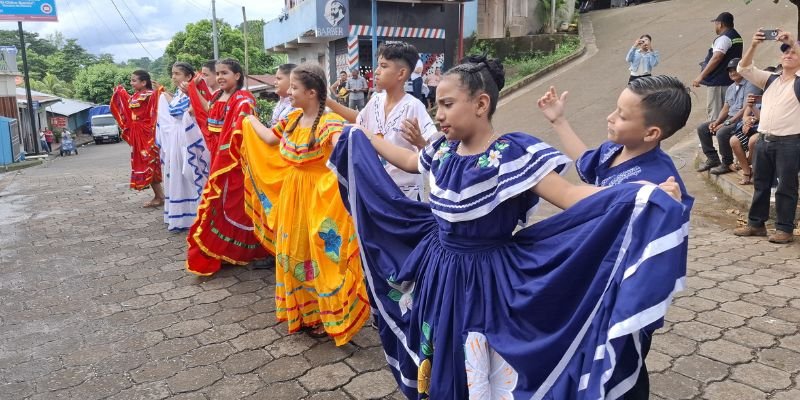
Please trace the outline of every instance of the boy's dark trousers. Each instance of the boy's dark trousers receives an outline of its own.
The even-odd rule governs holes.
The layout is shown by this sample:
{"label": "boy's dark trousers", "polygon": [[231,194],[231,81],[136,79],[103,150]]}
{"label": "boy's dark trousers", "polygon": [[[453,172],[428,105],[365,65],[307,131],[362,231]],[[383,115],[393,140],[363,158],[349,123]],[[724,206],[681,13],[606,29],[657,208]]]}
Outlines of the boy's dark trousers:
{"label": "boy's dark trousers", "polygon": [[714,164],[721,161],[722,165],[728,166],[734,163],[734,159],[733,152],[730,143],[730,137],[734,134],[735,124],[731,124],[727,126],[720,126],[717,130],[716,135],[719,155],[714,145],[714,137],[709,128],[710,122],[705,122],[698,126],[697,131],[703,152],[710,163]]}

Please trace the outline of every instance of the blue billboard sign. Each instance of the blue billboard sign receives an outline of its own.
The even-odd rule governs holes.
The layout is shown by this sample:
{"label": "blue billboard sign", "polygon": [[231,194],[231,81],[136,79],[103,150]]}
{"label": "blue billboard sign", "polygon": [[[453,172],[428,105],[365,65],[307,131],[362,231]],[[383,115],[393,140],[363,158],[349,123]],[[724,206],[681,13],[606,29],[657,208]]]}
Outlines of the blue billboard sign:
{"label": "blue billboard sign", "polygon": [[0,21],[58,21],[55,0],[0,0]]}

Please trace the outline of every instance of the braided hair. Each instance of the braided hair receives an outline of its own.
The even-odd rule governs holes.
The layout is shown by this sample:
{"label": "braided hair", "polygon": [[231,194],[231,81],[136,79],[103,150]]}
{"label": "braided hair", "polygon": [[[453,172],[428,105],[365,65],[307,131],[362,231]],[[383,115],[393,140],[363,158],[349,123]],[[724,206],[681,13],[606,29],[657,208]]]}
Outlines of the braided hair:
{"label": "braided hair", "polygon": [[191,79],[194,78],[195,74],[194,68],[189,64],[185,62],[175,62],[172,66],[172,68],[176,68],[180,70],[183,74],[187,76]]}
{"label": "braided hair", "polygon": [[[311,148],[316,142],[316,131],[320,120],[325,111],[325,105],[327,94],[327,84],[324,71],[319,65],[311,63],[304,63],[291,70],[292,78],[298,81],[302,86],[308,90],[315,90],[319,101],[319,109],[315,120],[311,128],[311,135],[308,144]],[[293,122],[291,126],[286,129],[285,137],[289,137],[299,123],[300,118],[296,118]]]}
{"label": "braided hair", "polygon": [[143,70],[136,70],[131,73],[136,76],[138,80],[146,82],[146,88],[150,90],[153,90],[152,80],[150,75],[147,71]]}
{"label": "braided hair", "polygon": [[473,98],[481,93],[486,93],[490,99],[490,105],[488,116],[490,121],[495,111],[499,96],[499,91],[503,88],[505,83],[504,70],[502,63],[496,59],[489,59],[485,56],[479,55],[470,55],[463,59],[461,64],[457,65],[446,72],[444,75],[454,75],[458,77],[462,85],[468,92],[470,97]]}

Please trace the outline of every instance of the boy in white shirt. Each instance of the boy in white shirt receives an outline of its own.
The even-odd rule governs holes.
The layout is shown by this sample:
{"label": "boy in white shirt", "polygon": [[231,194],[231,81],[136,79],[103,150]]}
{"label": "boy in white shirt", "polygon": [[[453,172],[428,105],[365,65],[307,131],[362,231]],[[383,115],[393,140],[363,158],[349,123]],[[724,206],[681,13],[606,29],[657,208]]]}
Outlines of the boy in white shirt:
{"label": "boy in white shirt", "polygon": [[[351,122],[362,126],[370,131],[383,136],[386,141],[416,152],[437,138],[438,131],[424,104],[418,99],[404,91],[404,84],[419,61],[419,54],[414,46],[401,42],[383,44],[379,52],[378,65],[374,73],[374,80],[377,92],[360,112],[348,108],[329,99],[326,105],[332,110]],[[423,175],[407,173],[384,161],[384,166],[387,172],[406,196],[414,200],[423,200]]]}

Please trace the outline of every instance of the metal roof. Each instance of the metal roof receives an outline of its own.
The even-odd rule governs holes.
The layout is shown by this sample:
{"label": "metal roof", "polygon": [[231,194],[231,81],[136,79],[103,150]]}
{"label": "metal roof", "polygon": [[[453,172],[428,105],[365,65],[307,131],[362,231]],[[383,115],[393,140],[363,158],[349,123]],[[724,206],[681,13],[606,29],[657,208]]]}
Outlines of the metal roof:
{"label": "metal roof", "polygon": [[54,103],[51,105],[47,106],[47,111],[57,114],[65,116],[69,116],[91,108],[94,106],[93,104],[75,100],[67,99],[63,99],[59,102]]}

